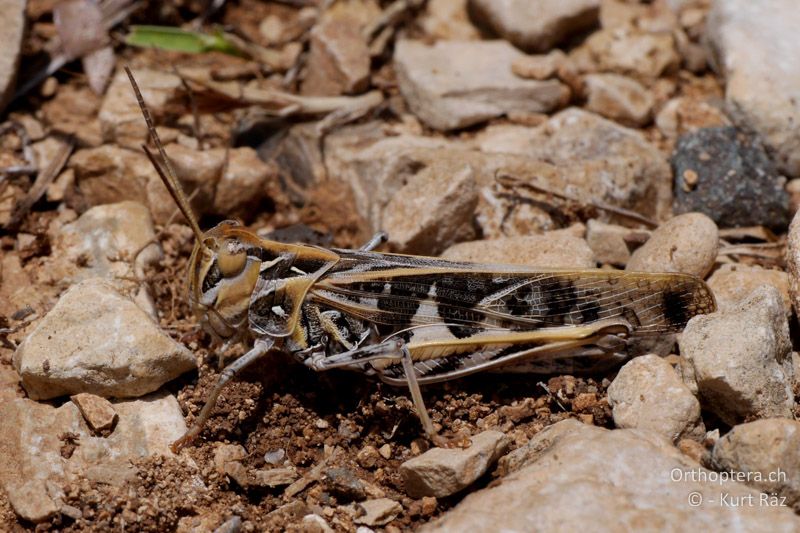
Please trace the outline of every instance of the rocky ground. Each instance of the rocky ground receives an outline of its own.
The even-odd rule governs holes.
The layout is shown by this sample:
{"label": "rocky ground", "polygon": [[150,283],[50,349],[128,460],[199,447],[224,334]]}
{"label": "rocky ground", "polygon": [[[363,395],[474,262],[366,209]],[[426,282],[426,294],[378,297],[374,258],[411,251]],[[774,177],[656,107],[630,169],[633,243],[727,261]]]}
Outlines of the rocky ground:
{"label": "rocky ground", "polygon": [[[5,106],[0,141],[0,530],[307,531],[686,530],[796,531],[800,526],[799,336],[800,218],[789,224],[800,201],[800,37],[800,13],[793,0],[574,0],[304,0],[166,3],[11,0],[1,2],[0,100]],[[185,270],[194,240],[140,147],[148,135],[122,66],[131,66],[203,227],[236,216],[267,238],[355,247],[380,228],[389,231],[388,251],[537,266],[690,273],[705,278],[716,296],[719,312],[693,319],[683,333],[619,368],[593,375],[482,375],[424,389],[431,416],[444,432],[471,434],[471,448],[428,449],[407,393],[345,371],[316,374],[280,355],[248,371],[227,388],[199,441],[175,455],[168,448],[199,412],[224,363],[243,353],[240,346],[221,354],[191,316],[185,297]],[[217,36],[237,54],[205,49],[190,53],[127,45],[132,23],[222,31]]]}

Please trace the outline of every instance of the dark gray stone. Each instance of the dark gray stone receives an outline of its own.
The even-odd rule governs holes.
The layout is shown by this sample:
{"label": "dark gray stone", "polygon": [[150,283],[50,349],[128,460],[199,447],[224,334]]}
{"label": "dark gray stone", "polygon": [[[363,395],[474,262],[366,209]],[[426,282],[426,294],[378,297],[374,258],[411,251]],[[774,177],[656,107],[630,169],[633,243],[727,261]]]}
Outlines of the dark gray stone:
{"label": "dark gray stone", "polygon": [[706,214],[722,227],[762,225],[775,229],[785,229],[789,221],[789,197],[784,189],[785,178],[781,176],[758,138],[734,127],[719,127],[702,129],[680,136],[671,163],[675,179],[673,208],[676,214],[696,211]]}
{"label": "dark gray stone", "polygon": [[325,471],[325,484],[328,491],[332,494],[347,501],[355,500],[360,501],[366,499],[367,495],[365,485],[350,468],[339,467],[337,468],[330,468]]}

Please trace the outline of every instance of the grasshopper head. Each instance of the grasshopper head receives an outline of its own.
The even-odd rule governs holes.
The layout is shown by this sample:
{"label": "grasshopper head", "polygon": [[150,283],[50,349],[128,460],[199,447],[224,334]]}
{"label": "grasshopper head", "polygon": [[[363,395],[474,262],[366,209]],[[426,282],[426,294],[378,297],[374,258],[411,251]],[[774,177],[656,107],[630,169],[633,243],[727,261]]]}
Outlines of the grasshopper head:
{"label": "grasshopper head", "polygon": [[258,238],[234,221],[225,221],[203,234],[201,239],[196,242],[189,264],[189,292],[193,310],[205,330],[217,340],[228,340],[246,330],[247,314],[251,296],[258,277],[260,260],[246,252],[252,249],[253,241]]}
{"label": "grasshopper head", "polygon": [[125,67],[137,100],[148,128],[150,137],[157,149],[157,154],[153,154],[146,145],[142,147],[177,206],[189,223],[195,236],[195,246],[190,260],[189,275],[189,289],[192,308],[205,330],[217,340],[232,340],[246,331],[247,313],[252,293],[258,278],[260,259],[247,253],[259,242],[259,238],[233,221],[225,221],[205,233],[201,231],[196,217],[168,158],[154,125],[152,118],[130,69]]}

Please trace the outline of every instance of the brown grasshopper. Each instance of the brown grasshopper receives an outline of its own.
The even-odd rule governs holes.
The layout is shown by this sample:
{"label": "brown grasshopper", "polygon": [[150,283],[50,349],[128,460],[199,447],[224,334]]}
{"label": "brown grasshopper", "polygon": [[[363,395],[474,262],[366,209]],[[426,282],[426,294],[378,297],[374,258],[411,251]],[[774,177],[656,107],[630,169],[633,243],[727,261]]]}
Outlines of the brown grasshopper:
{"label": "brown grasshopper", "polygon": [[358,250],[269,242],[235,222],[226,221],[203,233],[170,164],[133,76],[126,68],[159,158],[142,146],[196,236],[195,246],[189,262],[189,299],[202,327],[218,342],[253,341],[252,348],[224,369],[192,427],[172,447],[176,451],[199,435],[226,383],[240,371],[275,349],[285,351],[315,371],[343,368],[375,375],[388,384],[408,387],[426,435],[435,442],[442,442],[428,416],[419,385],[451,380],[481,371],[552,372],[560,362],[568,361],[572,368],[590,369],[601,363],[623,361],[630,338],[679,332],[693,316],[715,311],[714,297],[703,281],[691,275],[671,273],[641,273],[601,270],[564,270],[454,262],[435,258],[374,252],[387,237],[381,232]]}

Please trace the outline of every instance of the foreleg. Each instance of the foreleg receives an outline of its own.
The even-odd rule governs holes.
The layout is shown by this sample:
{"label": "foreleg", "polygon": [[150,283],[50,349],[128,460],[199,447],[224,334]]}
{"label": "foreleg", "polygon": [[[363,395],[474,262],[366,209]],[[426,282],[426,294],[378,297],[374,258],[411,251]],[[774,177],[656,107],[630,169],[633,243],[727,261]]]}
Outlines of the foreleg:
{"label": "foreleg", "polygon": [[274,344],[272,340],[258,339],[255,343],[253,348],[241,357],[223,369],[219,378],[206,401],[200,413],[193,423],[190,429],[170,446],[171,450],[176,453],[183,447],[195,439],[200,433],[208,420],[217,401],[218,396],[226,384],[242,370],[263,356],[270,351]]}

